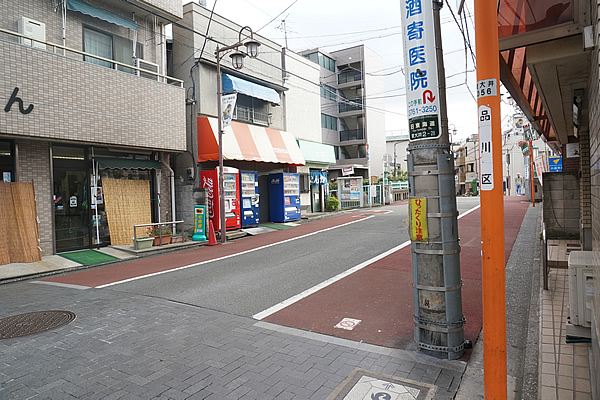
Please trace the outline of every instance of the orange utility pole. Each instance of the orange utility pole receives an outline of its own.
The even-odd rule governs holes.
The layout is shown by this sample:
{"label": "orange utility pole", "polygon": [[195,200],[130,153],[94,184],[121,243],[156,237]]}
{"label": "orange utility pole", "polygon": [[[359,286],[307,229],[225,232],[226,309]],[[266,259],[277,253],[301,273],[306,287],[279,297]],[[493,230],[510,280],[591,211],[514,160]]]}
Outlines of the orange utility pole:
{"label": "orange utility pole", "polygon": [[484,387],[486,399],[507,399],[506,315],[505,296],[505,253],[501,124],[498,33],[497,10],[497,2],[488,0],[475,0],[475,24],[477,67],[477,88],[479,125],[481,208],[482,272],[484,370]]}

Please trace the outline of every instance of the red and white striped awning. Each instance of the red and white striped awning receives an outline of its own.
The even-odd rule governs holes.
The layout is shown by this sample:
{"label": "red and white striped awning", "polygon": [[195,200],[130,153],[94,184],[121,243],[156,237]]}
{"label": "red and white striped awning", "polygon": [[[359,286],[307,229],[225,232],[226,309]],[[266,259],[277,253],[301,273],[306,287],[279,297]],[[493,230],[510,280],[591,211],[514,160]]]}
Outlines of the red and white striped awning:
{"label": "red and white striped awning", "polygon": [[[232,121],[231,126],[224,128],[223,141],[223,156],[224,160],[256,161],[287,164],[291,166],[305,165],[304,158],[294,136],[288,132]],[[216,118],[204,117],[197,117],[198,162],[219,160],[218,135],[218,122]]]}

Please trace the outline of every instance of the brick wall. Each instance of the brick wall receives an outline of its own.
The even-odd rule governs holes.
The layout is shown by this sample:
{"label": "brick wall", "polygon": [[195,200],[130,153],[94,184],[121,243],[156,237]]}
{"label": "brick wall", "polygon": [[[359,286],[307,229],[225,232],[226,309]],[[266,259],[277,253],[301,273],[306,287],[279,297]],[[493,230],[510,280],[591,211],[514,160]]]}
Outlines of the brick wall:
{"label": "brick wall", "polygon": [[[81,56],[69,52],[66,56],[52,53],[53,49],[48,47],[46,51],[12,43],[18,38],[5,34],[0,34],[0,46],[2,79],[0,79],[0,104],[4,107],[15,88],[19,88],[18,95],[26,105],[34,104],[33,112],[25,115],[20,113],[17,104],[13,104],[11,111],[0,115],[0,133],[12,135],[54,139],[72,142],[130,146],[163,150],[186,150],[185,109],[185,89],[81,61]],[[23,15],[46,23],[47,41],[62,44],[62,29],[61,16],[53,11],[50,1],[25,0],[4,2],[0,6],[0,27],[17,32],[17,20]],[[78,13],[69,11],[67,15],[67,46],[79,50],[83,49],[83,26],[89,26],[130,40],[132,34],[129,29]],[[144,44],[144,58],[150,61],[160,63],[159,42],[154,32],[143,28],[151,22],[141,20],[138,29],[138,41]]]}
{"label": "brick wall", "polygon": [[53,233],[52,210],[52,196],[50,170],[50,158],[49,145],[47,142],[27,140],[17,140],[18,153],[17,172],[18,181],[25,182],[31,182],[33,179],[36,198],[37,213],[39,220],[40,246],[42,250],[42,256],[53,255]]}

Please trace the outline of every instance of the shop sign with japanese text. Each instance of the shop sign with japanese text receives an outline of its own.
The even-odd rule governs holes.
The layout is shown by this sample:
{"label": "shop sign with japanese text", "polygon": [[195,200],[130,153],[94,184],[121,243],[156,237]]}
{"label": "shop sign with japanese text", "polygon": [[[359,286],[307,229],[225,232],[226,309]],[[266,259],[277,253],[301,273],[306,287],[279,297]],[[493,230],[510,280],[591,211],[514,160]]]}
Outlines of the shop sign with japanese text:
{"label": "shop sign with japanese text", "polygon": [[441,137],[441,120],[439,106],[438,79],[434,30],[432,0],[401,0],[401,9],[406,87],[406,96],[409,125],[409,141],[429,139],[435,139]]}
{"label": "shop sign with japanese text", "polygon": [[426,220],[427,202],[426,198],[415,198],[409,200],[410,221],[409,228],[409,233],[411,241],[428,241],[427,218]]}

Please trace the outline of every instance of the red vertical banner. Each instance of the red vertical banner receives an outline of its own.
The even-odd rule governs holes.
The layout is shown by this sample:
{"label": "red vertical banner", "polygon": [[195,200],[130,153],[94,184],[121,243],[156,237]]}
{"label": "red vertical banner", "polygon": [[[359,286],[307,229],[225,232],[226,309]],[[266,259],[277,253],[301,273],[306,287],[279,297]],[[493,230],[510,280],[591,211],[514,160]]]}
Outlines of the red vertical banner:
{"label": "red vertical banner", "polygon": [[482,285],[483,303],[484,386],[486,399],[507,399],[506,320],[505,291],[504,218],[502,158],[499,59],[497,11],[497,1],[475,0],[475,22],[477,69],[477,87],[478,109],[480,168],[479,176],[481,192]]}

